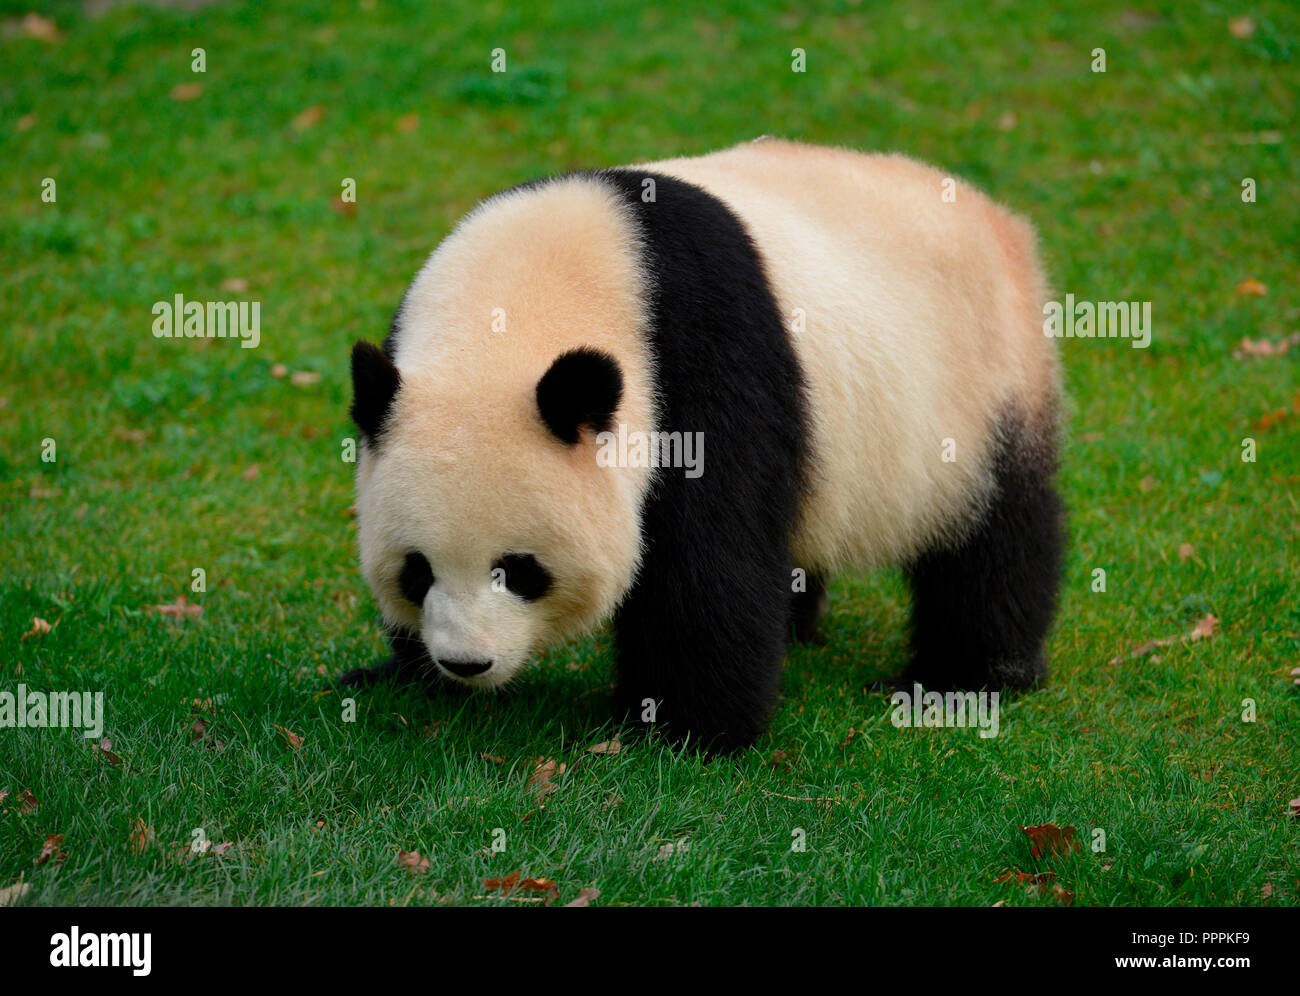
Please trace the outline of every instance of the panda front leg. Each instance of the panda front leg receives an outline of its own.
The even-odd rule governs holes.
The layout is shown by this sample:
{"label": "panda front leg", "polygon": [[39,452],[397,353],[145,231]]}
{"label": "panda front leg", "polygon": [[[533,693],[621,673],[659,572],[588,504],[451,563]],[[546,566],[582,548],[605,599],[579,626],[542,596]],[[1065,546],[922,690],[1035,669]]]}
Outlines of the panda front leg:
{"label": "panda front leg", "polygon": [[912,642],[913,661],[903,679],[931,689],[1027,688],[1039,684],[1047,674],[1045,643],[1055,612],[1066,542],[1063,507],[1052,480],[1055,464],[1051,433],[1029,433],[1020,423],[1006,423],[994,461],[996,485],[992,502],[977,526],[956,546],[927,552],[908,568],[913,593]]}
{"label": "panda front leg", "polygon": [[663,563],[645,570],[615,617],[618,681],[614,697],[616,714],[626,714],[631,723],[664,731],[674,743],[686,741],[711,753],[727,753],[752,746],[765,731],[778,700],[789,618],[788,570],[761,565],[735,563],[705,560],[710,569],[706,575],[702,566],[685,578],[664,570]]}
{"label": "panda front leg", "polygon": [[428,671],[429,657],[419,637],[389,626],[386,630],[391,652],[389,657],[371,666],[353,669],[340,676],[339,684],[350,687],[366,687],[382,682],[435,684],[434,677]]}
{"label": "panda front leg", "polygon": [[819,625],[828,608],[829,600],[826,576],[820,574],[810,573],[805,575],[805,588],[794,593],[790,605],[790,624],[793,640],[802,643],[817,643],[822,642],[819,632]]}

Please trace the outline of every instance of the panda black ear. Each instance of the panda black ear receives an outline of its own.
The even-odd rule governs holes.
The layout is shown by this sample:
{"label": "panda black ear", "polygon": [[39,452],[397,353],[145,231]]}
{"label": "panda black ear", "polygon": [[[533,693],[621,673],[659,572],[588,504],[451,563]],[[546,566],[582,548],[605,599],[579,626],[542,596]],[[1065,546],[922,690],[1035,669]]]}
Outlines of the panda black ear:
{"label": "panda black ear", "polygon": [[536,395],[539,412],[543,420],[553,434],[567,444],[577,444],[584,426],[596,431],[611,429],[613,415],[621,399],[623,380],[619,366],[613,357],[595,349],[583,347],[565,353],[558,357],[537,384]]}
{"label": "panda black ear", "polygon": [[360,431],[373,441],[378,438],[401,381],[399,371],[379,347],[364,341],[357,341],[353,347],[351,361],[354,394],[350,414]]}

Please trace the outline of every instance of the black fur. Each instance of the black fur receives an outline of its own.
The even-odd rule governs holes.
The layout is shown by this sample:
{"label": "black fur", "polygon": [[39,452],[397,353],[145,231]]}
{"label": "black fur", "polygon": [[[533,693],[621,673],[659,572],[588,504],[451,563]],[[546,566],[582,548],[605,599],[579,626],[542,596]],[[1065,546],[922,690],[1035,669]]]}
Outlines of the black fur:
{"label": "black fur", "polygon": [[394,627],[387,627],[387,636],[392,652],[390,657],[370,667],[358,668],[344,673],[339,680],[340,684],[347,687],[367,687],[382,681],[395,681],[401,683],[416,683],[430,685],[436,677],[435,670],[421,639],[416,635]]}
{"label": "black fur", "polygon": [[607,354],[591,348],[578,348],[565,353],[556,359],[536,386],[536,400],[540,416],[553,434],[562,441],[571,445],[579,441],[581,429],[586,428],[599,432],[611,428],[612,418],[621,398],[623,381],[617,362]]}
{"label": "black fur", "polygon": [[818,626],[828,607],[829,600],[825,576],[818,574],[808,574],[805,579],[806,585],[805,590],[794,594],[791,600],[790,613],[790,624],[794,639],[803,643],[820,642],[818,634]]}
{"label": "black fur", "polygon": [[[702,477],[688,480],[681,469],[659,468],[642,516],[647,551],[633,589],[614,617],[619,677],[614,701],[638,720],[647,715],[645,701],[655,702],[654,721],[675,739],[689,737],[699,745],[727,751],[755,743],[776,704],[790,611],[791,534],[809,458],[808,419],[803,377],[756,247],[740,222],[717,198],[678,180],[633,169],[603,171],[594,175],[619,192],[638,228],[651,282],[651,349],[660,410],[658,431],[704,432],[707,456]],[[655,201],[642,201],[643,179],[655,179]]]}
{"label": "black fur", "polygon": [[1066,539],[1063,507],[1052,481],[1055,469],[1054,433],[1027,424],[1015,413],[1007,413],[998,426],[994,466],[996,489],[990,508],[975,528],[956,547],[929,552],[911,565],[908,572],[913,592],[912,663],[904,679],[930,689],[1027,688],[1037,684],[1046,676],[1045,640],[1055,611]]}
{"label": "black fur", "polygon": [[359,341],[354,344],[351,356],[353,388],[352,418],[359,429],[373,443],[377,442],[401,382],[400,374],[384,351],[368,342]]}
{"label": "black fur", "polygon": [[552,576],[536,559],[533,554],[506,554],[493,565],[494,570],[499,569],[503,571],[506,589],[528,601],[536,601],[545,595],[552,585]]}
{"label": "black fur", "polygon": [[435,579],[430,563],[424,555],[417,552],[410,552],[405,557],[403,567],[399,577],[399,589],[406,600],[416,606],[421,606]]}

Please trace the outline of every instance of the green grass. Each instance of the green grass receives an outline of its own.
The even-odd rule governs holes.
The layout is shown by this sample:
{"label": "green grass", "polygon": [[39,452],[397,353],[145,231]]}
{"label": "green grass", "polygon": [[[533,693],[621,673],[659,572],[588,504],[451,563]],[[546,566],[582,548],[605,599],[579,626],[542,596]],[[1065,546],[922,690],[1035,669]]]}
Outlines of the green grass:
{"label": "green grass", "polygon": [[[594,885],[603,904],[1051,904],[997,879],[1003,869],[1053,870],[1081,904],[1294,904],[1300,901],[1300,822],[1286,815],[1300,788],[1300,693],[1287,676],[1300,661],[1298,351],[1271,360],[1233,358],[1242,336],[1280,338],[1300,326],[1296,134],[1300,19],[1290,4],[1096,3],[1069,14],[1031,4],[783,5],[756,0],[654,13],[630,4],[376,4],[218,4],[192,14],[123,6],[94,21],[59,3],[60,45],[0,33],[0,370],[0,688],[104,690],[117,767],[96,756],[78,730],[0,730],[0,888],[24,877],[28,903],[487,904],[481,879],[515,872],[557,880],[562,901]],[[710,150],[763,133],[914,154],[961,173],[1036,221],[1055,286],[1080,298],[1152,300],[1156,339],[1146,352],[1119,341],[1064,342],[1074,417],[1062,475],[1073,535],[1049,687],[1006,705],[996,740],[965,730],[897,730],[871,681],[905,666],[906,588],[894,573],[838,579],[824,645],[790,653],[783,707],[760,748],[714,763],[643,741],[612,757],[584,752],[611,735],[604,697],[611,675],[607,635],[550,653],[507,695],[434,698],[386,689],[358,695],[355,724],[320,679],[380,654],[377,612],[354,562],[345,351],[356,337],[377,338],[421,259],[478,198],[542,173]],[[179,292],[193,299],[261,300],[263,345],[152,338],[150,305]],[[1048,822],[1106,831],[1107,851],[1034,861],[1020,826]],[[1114,665],[1110,659],[1148,639],[1181,634],[1205,611],[1223,620],[1219,635]],[[525,781],[542,756],[570,765],[540,811]],[[212,697],[218,752],[191,740],[191,700]],[[204,607],[200,619],[169,620],[143,611],[185,593]],[[195,831],[234,845],[222,856],[174,857]],[[344,176],[358,181],[356,214],[331,209]],[[34,863],[48,834],[63,834],[64,863]],[[306,387],[271,375],[276,363],[322,375]],[[398,868],[399,849],[430,857],[427,875]],[[1256,21],[1251,39],[1233,38],[1226,22],[1243,13]],[[139,853],[128,845],[137,818],[157,837]],[[325,118],[301,133],[290,121],[314,104]],[[56,624],[51,634],[22,641],[35,615]],[[491,49],[508,52],[505,77],[486,72]],[[173,86],[198,80],[198,100],[171,100]],[[1248,277],[1268,286],[1263,298],[1233,292]],[[808,73],[789,72],[793,47],[808,50]],[[1257,179],[1259,203],[1240,201],[1241,178]],[[40,202],[41,178],[57,179],[57,203]],[[207,571],[207,592],[188,592],[193,568]],[[661,847],[686,837],[691,848],[658,861]],[[1107,49],[1107,73],[1088,70],[1095,47]],[[1279,407],[1291,414],[1263,431],[1256,420]],[[1258,462],[1240,460],[1245,436],[1258,439]],[[196,46],[207,49],[207,74],[189,70]],[[45,437],[57,440],[57,463],[40,462]],[[41,806],[24,814],[14,801],[26,789]],[[1240,721],[1244,698],[1257,702],[1257,722]],[[1107,570],[1107,592],[1091,592],[1096,567]],[[291,750],[277,724],[306,738]],[[484,853],[501,827],[505,853]]]}

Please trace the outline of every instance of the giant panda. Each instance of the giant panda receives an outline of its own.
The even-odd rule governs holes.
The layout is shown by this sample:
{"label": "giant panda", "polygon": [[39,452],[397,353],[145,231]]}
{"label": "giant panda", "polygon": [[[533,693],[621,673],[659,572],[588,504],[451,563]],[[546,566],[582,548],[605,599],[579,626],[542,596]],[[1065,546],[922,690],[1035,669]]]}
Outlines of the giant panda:
{"label": "giant panda", "polygon": [[[826,601],[826,580],[838,571],[901,565],[912,585],[911,661],[903,680],[934,689],[1023,689],[1043,680],[1064,544],[1063,512],[1054,484],[1062,406],[1056,344],[1041,331],[1046,287],[1030,225],[976,190],[908,158],[764,139],[708,155],[556,176],[496,194],[469,213],[433,252],[404,295],[382,348],[360,341],[352,348],[353,416],[361,441],[355,477],[361,569],[383,612],[393,656],[343,676],[344,683],[440,678],[482,689],[507,685],[538,650],[613,619],[617,713],[718,753],[753,745],[774,712],[788,638],[811,638]],[[698,473],[645,458],[667,435],[688,434],[704,443]],[[600,458],[619,435],[652,443],[615,460]]]}

